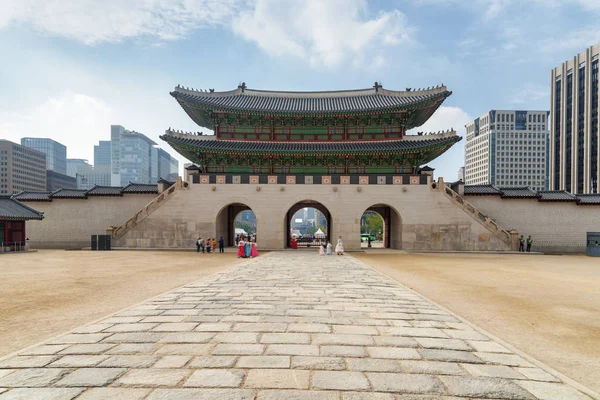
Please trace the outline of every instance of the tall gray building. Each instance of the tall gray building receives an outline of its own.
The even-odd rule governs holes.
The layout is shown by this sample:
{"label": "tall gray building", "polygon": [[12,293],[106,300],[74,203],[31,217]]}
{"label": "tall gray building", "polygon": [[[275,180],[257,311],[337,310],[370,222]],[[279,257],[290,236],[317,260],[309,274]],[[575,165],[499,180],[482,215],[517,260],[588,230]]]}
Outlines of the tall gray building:
{"label": "tall gray building", "polygon": [[502,187],[529,187],[535,190],[548,190],[548,158],[549,152],[548,111],[491,110],[480,117],[466,124],[467,135],[465,155],[465,183],[469,185],[482,184],[492,184]]}
{"label": "tall gray building", "polygon": [[76,177],[78,169],[81,166],[89,165],[88,160],[84,159],[67,159],[67,175],[72,177]]}
{"label": "tall gray building", "polygon": [[46,154],[46,169],[65,175],[67,174],[67,150],[65,145],[48,138],[35,138],[27,137],[21,139],[21,145],[28,147]]}
{"label": "tall gray building", "polygon": [[94,166],[98,167],[101,166],[111,166],[111,141],[99,141],[99,144],[94,146]]}
{"label": "tall gray building", "polygon": [[551,144],[550,173],[551,189],[556,190],[564,190],[574,193],[600,193],[598,186],[598,179],[600,175],[600,143],[598,139],[599,131],[599,104],[600,88],[598,82],[598,74],[600,51],[600,43],[594,45],[555,68],[551,72]]}
{"label": "tall gray building", "polygon": [[0,194],[13,194],[24,190],[31,191],[46,191],[46,155],[39,151],[5,140],[0,140]]}
{"label": "tall gray building", "polygon": [[[154,183],[161,177],[168,180],[176,180],[178,173],[178,161],[167,152],[157,146],[155,142],[146,136],[138,132],[128,130],[119,125],[111,125],[111,142],[101,142],[95,148],[95,155],[104,159],[110,148],[110,170],[112,186],[125,186],[131,182],[138,183]],[[104,167],[103,163],[94,167]]]}

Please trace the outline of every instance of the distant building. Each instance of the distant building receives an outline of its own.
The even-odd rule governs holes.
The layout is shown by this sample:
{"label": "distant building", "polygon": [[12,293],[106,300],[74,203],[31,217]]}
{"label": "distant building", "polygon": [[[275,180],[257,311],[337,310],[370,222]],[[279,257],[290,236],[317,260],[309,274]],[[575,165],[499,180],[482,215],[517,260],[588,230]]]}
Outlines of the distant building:
{"label": "distant building", "polygon": [[48,138],[35,138],[27,137],[21,139],[21,145],[28,147],[46,154],[46,169],[65,175],[67,174],[67,149],[65,145]]}
{"label": "distant building", "polygon": [[600,88],[598,78],[600,55],[600,43],[594,45],[555,68],[551,72],[551,128],[550,187],[554,190],[565,190],[572,193],[584,194],[589,193],[599,193],[600,162],[599,127],[599,109]]}
{"label": "distant building", "polygon": [[460,167],[458,171],[458,177],[457,175],[458,181],[461,181],[465,182],[465,167],[463,166],[464,167]]}
{"label": "distant building", "polygon": [[466,124],[467,134],[465,157],[465,181],[466,185],[491,184],[503,187],[529,187],[536,190],[548,190],[548,174],[549,138],[548,125],[549,111],[491,110],[480,117]]}
{"label": "distant building", "polygon": [[24,190],[31,191],[46,191],[46,155],[40,151],[5,140],[0,140],[0,194],[13,194]]}
{"label": "distant building", "polygon": [[54,191],[61,188],[66,189],[77,189],[77,181],[76,177],[72,177],[67,175],[61,174],[51,170],[46,170],[46,176],[47,186],[46,190],[50,191]]}
{"label": "distant building", "polygon": [[[95,167],[110,166],[111,186],[124,186],[131,182],[138,183],[154,183],[161,177],[170,181],[176,181],[178,174],[178,161],[167,152],[157,146],[155,142],[141,133],[128,130],[119,125],[111,125],[111,141],[100,141],[99,145],[95,146],[95,155],[100,163],[96,162]],[[110,162],[106,161],[110,154]]]}
{"label": "distant building", "polygon": [[72,177],[76,177],[78,168],[81,166],[89,166],[88,160],[84,159],[67,159],[67,175]]}
{"label": "distant building", "polygon": [[95,186],[111,186],[111,171],[109,166],[104,166],[96,167],[88,164],[79,166],[76,177],[77,183],[77,189],[90,189]]}
{"label": "distant building", "polygon": [[111,166],[111,141],[99,141],[99,144],[94,146],[94,166],[98,167],[105,166]]}

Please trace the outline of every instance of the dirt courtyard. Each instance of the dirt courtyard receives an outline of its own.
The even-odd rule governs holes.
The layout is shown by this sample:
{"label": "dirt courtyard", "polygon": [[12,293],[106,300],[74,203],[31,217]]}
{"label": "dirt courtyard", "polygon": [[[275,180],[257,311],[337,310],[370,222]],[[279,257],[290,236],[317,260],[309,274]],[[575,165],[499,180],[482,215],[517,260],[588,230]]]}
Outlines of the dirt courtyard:
{"label": "dirt courtyard", "polygon": [[580,256],[512,255],[484,254],[405,254],[373,251],[352,254],[380,271],[449,309],[521,350],[596,391],[600,391],[600,263],[598,258]]}
{"label": "dirt courtyard", "polygon": [[230,267],[239,262],[234,253],[214,254],[199,254],[195,252],[155,251],[113,251],[109,252],[43,250],[27,254],[9,254],[0,256],[0,346],[0,356],[10,353],[79,326],[177,287]]}

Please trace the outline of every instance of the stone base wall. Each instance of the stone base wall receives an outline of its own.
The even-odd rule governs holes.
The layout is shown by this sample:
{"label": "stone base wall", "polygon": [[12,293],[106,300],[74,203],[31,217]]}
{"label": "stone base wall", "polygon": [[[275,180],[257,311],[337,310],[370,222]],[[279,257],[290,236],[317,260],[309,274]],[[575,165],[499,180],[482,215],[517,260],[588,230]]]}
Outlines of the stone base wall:
{"label": "stone base wall", "polygon": [[334,245],[338,236],[342,236],[345,248],[349,250],[360,250],[360,220],[365,210],[376,205],[386,205],[392,209],[391,224],[391,243],[394,248],[412,250],[479,250],[486,251],[509,250],[510,246],[450,201],[440,189],[433,189],[428,185],[280,185],[276,184],[258,185],[246,185],[226,184],[204,185],[193,184],[186,188],[182,188],[168,201],[119,239],[113,242],[114,246],[141,248],[193,248],[198,237],[204,238],[225,236],[227,228],[226,218],[222,214],[229,204],[245,204],[255,212],[257,220],[258,247],[265,249],[282,249],[288,246],[286,242],[286,212],[298,202],[308,200],[317,201],[326,207],[331,215],[330,237]]}
{"label": "stone base wall", "polygon": [[586,232],[600,232],[600,207],[577,205],[573,202],[540,202],[536,199],[503,199],[499,196],[465,196],[466,199],[483,213],[494,219],[501,226],[505,229],[514,229],[525,236],[531,235],[533,240],[532,250],[551,253],[585,253],[586,241]]}
{"label": "stone base wall", "polygon": [[54,199],[50,202],[39,202],[23,201],[23,203],[39,211],[44,212],[44,219],[40,221],[27,221],[27,235],[30,240],[30,248],[40,248],[75,249],[89,247],[91,235],[98,234],[105,234],[108,226],[119,226],[156,197],[156,194],[126,194],[122,196],[108,197],[95,196],[84,199]]}

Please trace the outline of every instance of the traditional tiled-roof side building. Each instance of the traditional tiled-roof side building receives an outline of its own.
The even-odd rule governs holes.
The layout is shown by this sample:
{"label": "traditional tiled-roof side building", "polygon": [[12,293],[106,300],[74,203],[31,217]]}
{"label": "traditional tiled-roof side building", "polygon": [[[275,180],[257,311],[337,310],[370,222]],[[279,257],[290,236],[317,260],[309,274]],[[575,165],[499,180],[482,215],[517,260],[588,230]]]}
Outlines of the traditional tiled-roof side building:
{"label": "traditional tiled-roof side building", "polygon": [[43,213],[36,210],[23,204],[9,195],[0,195],[0,251],[11,250],[23,247],[26,242],[26,228],[25,224],[27,220],[42,220],[44,217]]}
{"label": "traditional tiled-roof side building", "polygon": [[161,138],[169,143],[178,152],[197,165],[202,173],[303,174],[323,174],[416,173],[419,167],[433,160],[461,139],[452,131],[436,134],[406,135],[406,131],[424,124],[451,93],[443,86],[420,90],[395,91],[384,89],[378,82],[371,89],[319,92],[284,92],[248,89],[244,83],[231,91],[222,92],[190,90],[178,86],[171,94],[186,112],[199,126],[213,130],[215,135],[191,134],[168,130]]}

